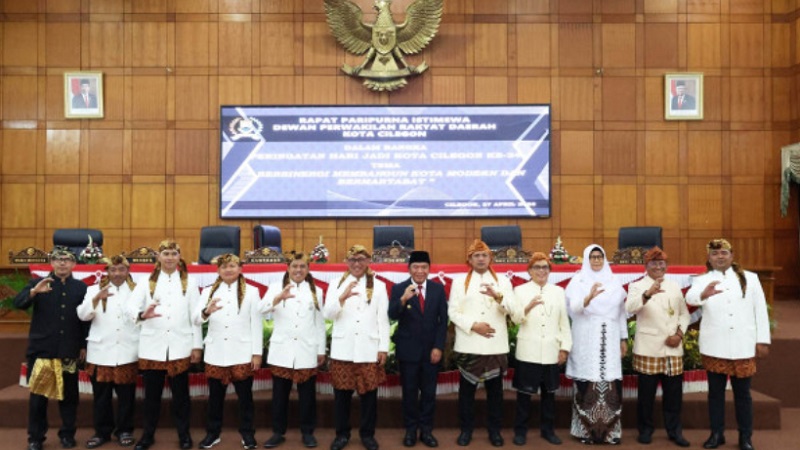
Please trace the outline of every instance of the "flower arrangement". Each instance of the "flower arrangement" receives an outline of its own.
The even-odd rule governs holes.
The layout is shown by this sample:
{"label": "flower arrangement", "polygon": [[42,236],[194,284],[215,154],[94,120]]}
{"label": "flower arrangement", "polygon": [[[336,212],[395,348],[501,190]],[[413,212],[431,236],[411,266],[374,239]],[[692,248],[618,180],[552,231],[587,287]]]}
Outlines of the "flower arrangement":
{"label": "flower arrangement", "polygon": [[551,250],[549,255],[552,263],[557,264],[564,264],[570,262],[570,257],[568,253],[564,248],[560,236],[558,236],[554,246]]}
{"label": "flower arrangement", "polygon": [[327,247],[323,244],[322,239],[320,235],[319,242],[313,249],[310,256],[312,263],[324,263],[328,262],[329,254]]}
{"label": "flower arrangement", "polygon": [[94,264],[98,262],[103,256],[102,250],[97,244],[93,242],[91,235],[88,235],[89,241],[87,245],[80,253],[78,257],[78,262],[85,264]]}

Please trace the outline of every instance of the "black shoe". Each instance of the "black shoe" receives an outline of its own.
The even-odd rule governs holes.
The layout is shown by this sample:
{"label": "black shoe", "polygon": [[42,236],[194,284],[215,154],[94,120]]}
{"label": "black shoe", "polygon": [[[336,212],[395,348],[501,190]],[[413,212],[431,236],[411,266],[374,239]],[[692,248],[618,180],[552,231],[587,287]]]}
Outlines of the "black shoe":
{"label": "black shoe", "polygon": [[368,437],[362,437],[361,440],[362,444],[365,448],[367,450],[377,450],[379,449],[379,445],[377,441],[374,437],[370,436]]}
{"label": "black shoe", "polygon": [[[200,441],[198,448],[203,449],[207,449],[211,448],[220,443],[220,439],[219,435],[212,434],[208,434]],[[183,444],[183,442],[180,443]]]}
{"label": "black shoe", "polygon": [[67,449],[74,448],[76,445],[76,441],[73,437],[69,437],[65,436],[60,438],[60,441],[62,448]]}
{"label": "black shoe", "polygon": [[302,437],[302,442],[304,446],[308,448],[312,448],[317,447],[318,443],[315,437],[311,434],[303,434]]}
{"label": "black shoe", "polygon": [[541,433],[541,437],[546,441],[553,445],[561,445],[562,443],[561,439],[552,432],[548,432],[550,433]]}
{"label": "black shoe", "polygon": [[754,450],[751,440],[752,439],[748,437],[744,437],[740,436],[739,439],[739,446],[740,450]]}
{"label": "black shoe", "polygon": [[703,443],[703,448],[710,449],[714,449],[721,445],[725,444],[725,439],[723,434],[721,433],[712,432],[709,438]]}
{"label": "black shoe", "polygon": [[187,450],[192,449],[193,446],[193,442],[190,436],[185,436],[187,437],[179,438],[179,448],[183,450]]}
{"label": "black shoe", "polygon": [[242,436],[242,438],[241,443],[244,449],[252,450],[257,448],[258,444],[254,436],[252,435],[245,435],[247,436]]}
{"label": "black shoe", "polygon": [[422,432],[420,435],[419,439],[422,443],[428,447],[432,448],[437,447],[439,446],[437,439],[433,436],[431,432]]}
{"label": "black shoe", "polygon": [[144,438],[137,442],[134,448],[134,450],[147,450],[154,444],[153,440],[144,439]]}
{"label": "black shoe", "polygon": [[264,448],[274,448],[276,447],[285,441],[285,437],[283,435],[276,433],[275,433],[263,444]]}
{"label": "black shoe", "polygon": [[85,445],[87,449],[94,449],[99,447],[105,444],[105,443],[110,439],[95,435],[88,439]]}
{"label": "black shoe", "polygon": [[347,445],[349,441],[349,437],[345,436],[336,436],[333,442],[331,443],[330,450],[341,450]]}
{"label": "black shoe", "polygon": [[642,444],[650,444],[652,441],[652,433],[640,433],[637,437],[637,442],[641,443]]}
{"label": "black shoe", "polygon": [[470,431],[461,431],[461,432],[457,440],[457,445],[462,446],[467,446],[471,442],[472,436],[472,432]]}
{"label": "black shoe", "polygon": [[502,447],[504,444],[504,440],[499,432],[490,432],[489,435],[489,440],[492,445],[496,447]]}
{"label": "black shoe", "polygon": [[512,441],[514,445],[521,446],[525,445],[527,441],[526,436],[521,434],[515,434]]}
{"label": "black shoe", "polygon": [[404,447],[412,447],[416,445],[417,437],[416,431],[408,430],[407,430],[405,434],[404,438],[402,442]]}
{"label": "black shoe", "polygon": [[676,435],[670,435],[669,438],[672,441],[677,445],[681,447],[689,447],[691,443],[687,440],[686,440],[682,434],[678,434]]}
{"label": "black shoe", "polygon": [[42,442],[29,442],[27,448],[27,450],[42,450],[43,446]]}

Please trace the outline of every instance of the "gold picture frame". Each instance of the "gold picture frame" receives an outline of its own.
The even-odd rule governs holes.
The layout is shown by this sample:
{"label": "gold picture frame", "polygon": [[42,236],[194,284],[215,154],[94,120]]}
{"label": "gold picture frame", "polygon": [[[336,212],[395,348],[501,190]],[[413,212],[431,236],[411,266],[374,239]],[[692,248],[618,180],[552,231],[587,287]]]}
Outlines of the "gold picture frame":
{"label": "gold picture frame", "polygon": [[671,73],[665,75],[664,91],[665,111],[665,120],[703,120],[703,73]]}
{"label": "gold picture frame", "polygon": [[103,102],[104,98],[103,93],[103,72],[69,72],[64,74],[64,109],[65,117],[69,119],[98,118],[104,118]]}

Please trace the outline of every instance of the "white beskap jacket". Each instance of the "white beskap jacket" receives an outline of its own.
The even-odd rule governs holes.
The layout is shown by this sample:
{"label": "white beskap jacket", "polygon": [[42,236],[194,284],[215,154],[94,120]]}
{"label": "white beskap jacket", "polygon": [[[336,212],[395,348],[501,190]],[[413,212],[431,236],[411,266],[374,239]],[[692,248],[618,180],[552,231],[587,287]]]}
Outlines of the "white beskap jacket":
{"label": "white beskap jacket", "polygon": [[237,281],[229,285],[223,282],[213,294],[213,298],[221,299],[217,304],[221,309],[214,312],[205,320],[202,316],[202,310],[209,304],[212,287],[210,286],[204,289],[200,297],[200,305],[194,312],[194,321],[198,326],[208,321],[208,327],[205,339],[204,361],[215,366],[224,367],[250,363],[254,355],[261,356],[263,351],[263,322],[259,307],[260,297],[257,288],[249,285],[245,286],[245,294],[240,307],[238,303],[239,282]]}
{"label": "white beskap jacket", "polygon": [[320,310],[315,309],[311,288],[307,282],[303,281],[299,285],[290,280],[294,297],[285,300],[273,307],[274,298],[282,293],[283,287],[282,282],[271,283],[264,299],[261,303],[261,310],[263,314],[272,313],[274,326],[269,345],[268,364],[293,369],[309,369],[317,367],[317,356],[326,354],[326,335],[325,320],[321,310],[324,302],[323,291],[316,286],[312,286],[317,295],[317,303]]}
{"label": "white beskap jacket", "polygon": [[[532,281],[514,288],[514,293],[519,305],[516,312],[512,318],[514,322],[520,324],[517,336],[516,359],[526,362],[550,365],[557,364],[560,350],[570,352],[572,347],[572,339],[564,289],[552,284],[546,284],[542,287]],[[545,303],[536,306],[525,316],[524,309],[538,294]]]}
{"label": "white beskap jacket", "polygon": [[[513,317],[518,306],[511,283],[506,276],[499,274],[496,282],[490,271],[480,274],[473,272],[469,285],[465,291],[466,274],[454,279],[450,292],[450,297],[448,307],[448,315],[451,321],[456,327],[454,350],[460,353],[487,355],[505,354],[509,352],[508,335],[506,320],[506,314]],[[496,331],[492,338],[487,338],[472,331],[472,326],[479,322],[486,322]],[[484,283],[494,284],[495,291],[503,294],[503,301],[498,304],[496,300],[481,293]]]}
{"label": "white beskap jacket", "polygon": [[[687,293],[686,298],[688,304],[702,307],[702,318],[699,335],[700,352],[705,355],[725,359],[745,359],[754,357],[756,344],[770,344],[769,321],[765,297],[758,277],[755,273],[744,271],[747,284],[745,295],[743,297],[739,279],[731,268],[724,273],[715,270],[694,278],[690,289]],[[700,296],[705,287],[713,281],[721,281],[716,287],[721,293],[702,300]]]}
{"label": "white beskap jacket", "polygon": [[130,304],[132,291],[125,282],[119,287],[109,284],[109,295],[106,305],[107,310],[103,311],[102,301],[98,302],[97,307],[92,309],[92,300],[100,290],[99,284],[88,287],[84,300],[77,308],[77,316],[84,321],[91,321],[90,331],[87,340],[87,354],[86,361],[96,365],[114,367],[138,361],[139,330],[129,316],[126,307]]}
{"label": "white beskap jacket", "polygon": [[338,360],[358,363],[377,362],[378,352],[388,352],[389,345],[388,296],[385,284],[375,277],[373,295],[370,303],[367,302],[366,283],[366,275],[360,278],[358,286],[354,289],[360,294],[348,298],[343,307],[338,299],[352,281],[357,280],[350,274],[338,287],[333,282],[329,287],[323,312],[325,318],[333,321],[333,329],[331,349],[331,358]]}
{"label": "white beskap jacket", "polygon": [[655,357],[676,356],[683,356],[683,345],[674,348],[667,346],[665,342],[668,337],[676,334],[679,327],[684,334],[687,330],[691,318],[679,285],[666,278],[661,284],[662,292],[654,294],[645,304],[642,296],[656,281],[647,275],[641,280],[630,284],[625,305],[627,313],[636,314],[636,331],[633,352],[638,355]]}
{"label": "white beskap jacket", "polygon": [[[139,346],[139,358],[157,361],[170,361],[182,359],[190,356],[193,349],[202,349],[202,328],[193,322],[193,313],[199,305],[199,290],[190,276],[187,282],[187,288],[184,296],[179,271],[167,275],[163,271],[158,275],[154,296],[150,295],[149,281],[145,278],[135,287],[130,304],[130,316],[141,328]],[[144,311],[148,304],[154,303],[155,299],[160,303],[154,311],[162,316],[138,321],[138,314]]]}

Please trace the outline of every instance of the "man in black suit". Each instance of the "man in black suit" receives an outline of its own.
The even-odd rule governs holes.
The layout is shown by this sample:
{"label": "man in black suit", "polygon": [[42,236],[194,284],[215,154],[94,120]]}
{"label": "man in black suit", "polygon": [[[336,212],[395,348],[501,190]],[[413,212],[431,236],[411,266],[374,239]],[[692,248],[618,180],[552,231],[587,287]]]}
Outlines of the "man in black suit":
{"label": "man in black suit", "polygon": [[403,442],[403,446],[410,447],[416,445],[418,428],[420,432],[419,438],[427,447],[437,447],[438,443],[432,433],[437,381],[437,377],[445,343],[448,322],[446,293],[442,284],[427,281],[430,270],[430,255],[424,251],[415,251],[410,254],[409,267],[410,279],[395,285],[392,289],[388,312],[389,318],[399,322],[393,337],[396,347],[396,354],[400,367],[403,401],[403,416],[406,432]]}
{"label": "man in black suit", "polygon": [[676,81],[675,94],[672,98],[671,105],[671,110],[693,110],[697,108],[695,98],[692,96],[686,93],[686,82],[681,80]]}
{"label": "man in black suit", "polygon": [[[29,343],[26,353],[30,390],[28,419],[28,450],[41,450],[48,429],[47,414],[48,398],[57,399],[62,423],[58,433],[62,447],[66,449],[75,447],[76,417],[79,398],[77,361],[85,358],[86,341],[89,325],[78,318],[77,309],[85,295],[87,287],[83,282],[72,277],[72,270],[76,263],[75,255],[65,248],[56,246],[49,257],[53,270],[46,278],[34,278],[19,293],[14,300],[15,307],[22,309],[33,307],[29,336]],[[61,378],[64,382],[59,386],[56,379]]]}
{"label": "man in black suit", "polygon": [[72,97],[72,108],[76,109],[98,108],[97,96],[91,92],[91,83],[89,79],[80,79],[80,93]]}

